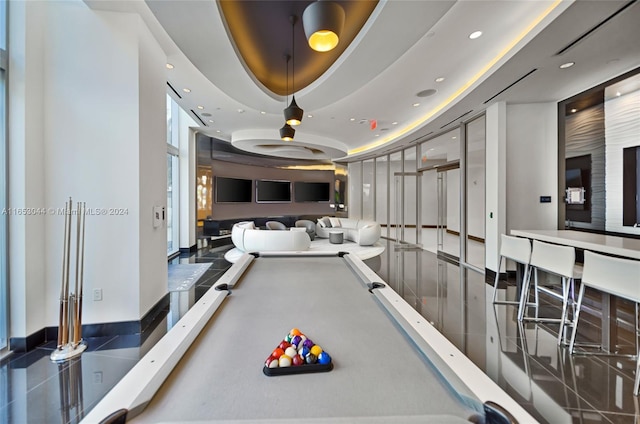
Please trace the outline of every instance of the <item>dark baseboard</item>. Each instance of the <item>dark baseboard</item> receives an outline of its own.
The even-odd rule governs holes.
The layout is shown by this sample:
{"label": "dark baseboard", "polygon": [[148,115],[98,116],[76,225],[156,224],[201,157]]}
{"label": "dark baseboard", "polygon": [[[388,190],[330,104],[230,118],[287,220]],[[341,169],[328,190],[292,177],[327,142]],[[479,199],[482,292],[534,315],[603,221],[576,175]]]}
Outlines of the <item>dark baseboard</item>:
{"label": "dark baseboard", "polygon": [[[141,342],[145,330],[149,329],[154,322],[169,311],[170,296],[167,292],[139,321],[114,322],[108,323],[86,324],[82,326],[82,334],[83,338],[116,336],[119,335],[141,335]],[[27,352],[37,347],[50,341],[56,341],[58,334],[58,326],[54,327],[46,327],[33,333],[25,338],[15,337],[10,338],[9,343],[10,349],[14,352]]]}
{"label": "dark baseboard", "polygon": [[195,244],[187,248],[180,248],[179,251],[180,255],[193,253],[197,252],[197,244]]}

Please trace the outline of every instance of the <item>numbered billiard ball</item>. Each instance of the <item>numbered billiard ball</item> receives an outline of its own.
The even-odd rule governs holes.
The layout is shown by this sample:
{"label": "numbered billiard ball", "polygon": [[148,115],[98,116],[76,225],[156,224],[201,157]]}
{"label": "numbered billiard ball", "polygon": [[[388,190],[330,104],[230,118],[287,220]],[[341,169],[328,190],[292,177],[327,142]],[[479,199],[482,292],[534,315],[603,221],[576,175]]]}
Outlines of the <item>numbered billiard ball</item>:
{"label": "numbered billiard ball", "polygon": [[292,359],[292,364],[295,366],[299,366],[304,364],[305,362],[303,358],[299,355],[295,355]]}
{"label": "numbered billiard ball", "polygon": [[317,360],[319,364],[324,364],[322,365],[328,364],[331,362],[331,358],[330,355],[323,351],[318,355]]}
{"label": "numbered billiard ball", "polygon": [[270,356],[265,362],[265,366],[268,368],[277,368],[279,364],[279,359],[272,356]]}
{"label": "numbered billiard ball", "polygon": [[308,364],[314,364],[317,362],[317,358],[315,354],[309,353],[305,358],[305,362]]}
{"label": "numbered billiard ball", "polygon": [[298,354],[303,357],[303,358],[307,356],[310,352],[309,348],[303,346],[298,349]]}
{"label": "numbered billiard ball", "polygon": [[310,339],[306,339],[303,343],[303,347],[304,346],[310,349],[314,344]]}
{"label": "numbered billiard ball", "polygon": [[295,356],[297,356],[297,352],[295,348],[292,346],[288,346],[285,351],[285,355],[286,355],[292,358]]}
{"label": "numbered billiard ball", "polygon": [[319,345],[315,345],[310,348],[310,353],[314,354],[317,357],[323,351],[321,347]]}
{"label": "numbered billiard ball", "polygon": [[301,342],[302,340],[300,336],[295,336],[291,338],[291,344],[297,348]]}
{"label": "numbered billiard ball", "polygon": [[287,348],[291,346],[292,345],[288,342],[283,340],[279,345],[278,347],[282,349],[282,350],[286,350]]}
{"label": "numbered billiard ball", "polygon": [[287,367],[291,366],[292,362],[292,358],[286,355],[282,355],[279,359],[278,364],[279,367]]}
{"label": "numbered billiard ball", "polygon": [[272,356],[276,358],[278,358],[283,355],[284,355],[285,350],[279,347],[275,349],[274,350],[271,355]]}

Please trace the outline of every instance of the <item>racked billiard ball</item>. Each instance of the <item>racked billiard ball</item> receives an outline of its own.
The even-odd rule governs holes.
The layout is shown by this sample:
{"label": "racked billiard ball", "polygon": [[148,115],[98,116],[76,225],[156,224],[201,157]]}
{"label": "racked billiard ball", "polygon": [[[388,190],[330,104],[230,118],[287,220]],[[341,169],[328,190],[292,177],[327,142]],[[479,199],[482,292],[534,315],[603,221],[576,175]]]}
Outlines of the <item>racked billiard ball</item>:
{"label": "racked billiard ball", "polygon": [[291,366],[292,362],[292,358],[286,355],[281,355],[278,361],[278,366],[281,367],[287,367]]}
{"label": "racked billiard ball", "polygon": [[315,354],[309,353],[305,358],[305,362],[308,364],[314,364],[317,362],[317,358]]}
{"label": "racked billiard ball", "polygon": [[322,365],[328,364],[331,362],[331,358],[329,354],[323,351],[318,355],[317,360],[317,362],[320,364],[324,364]]}

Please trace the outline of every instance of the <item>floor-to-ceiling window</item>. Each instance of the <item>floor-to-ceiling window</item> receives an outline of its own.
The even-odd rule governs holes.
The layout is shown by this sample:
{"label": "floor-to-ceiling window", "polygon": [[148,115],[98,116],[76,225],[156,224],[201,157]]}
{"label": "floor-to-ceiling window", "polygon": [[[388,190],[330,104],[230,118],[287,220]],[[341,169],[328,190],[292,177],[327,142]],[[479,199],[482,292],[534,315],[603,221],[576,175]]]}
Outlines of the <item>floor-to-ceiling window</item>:
{"label": "floor-to-ceiling window", "polygon": [[171,255],[179,250],[179,108],[177,104],[171,97],[167,95],[167,204],[166,213],[167,235],[167,253]]}
{"label": "floor-to-ceiling window", "polygon": [[[0,210],[5,210],[7,202],[7,166],[6,125],[6,85],[8,64],[7,63],[7,45],[6,41],[7,27],[7,2],[4,0],[0,0]],[[8,315],[7,270],[8,256],[7,241],[7,223],[8,215],[3,213],[0,217],[0,358],[8,347]]]}

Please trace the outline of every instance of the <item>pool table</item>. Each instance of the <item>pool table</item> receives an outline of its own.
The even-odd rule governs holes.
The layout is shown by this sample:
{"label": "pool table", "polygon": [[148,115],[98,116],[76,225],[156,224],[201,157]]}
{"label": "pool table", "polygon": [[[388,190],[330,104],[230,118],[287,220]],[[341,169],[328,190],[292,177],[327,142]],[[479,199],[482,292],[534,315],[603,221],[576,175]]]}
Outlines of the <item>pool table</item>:
{"label": "pool table", "polygon": [[[445,423],[531,423],[535,420],[473,364],[355,255],[301,252],[290,254],[271,252],[259,254],[245,254],[86,416],[83,422],[226,422],[297,422],[301,421],[339,423],[366,422],[403,423],[424,422]],[[269,376],[263,373],[264,360],[295,326],[332,356],[332,371]]]}

